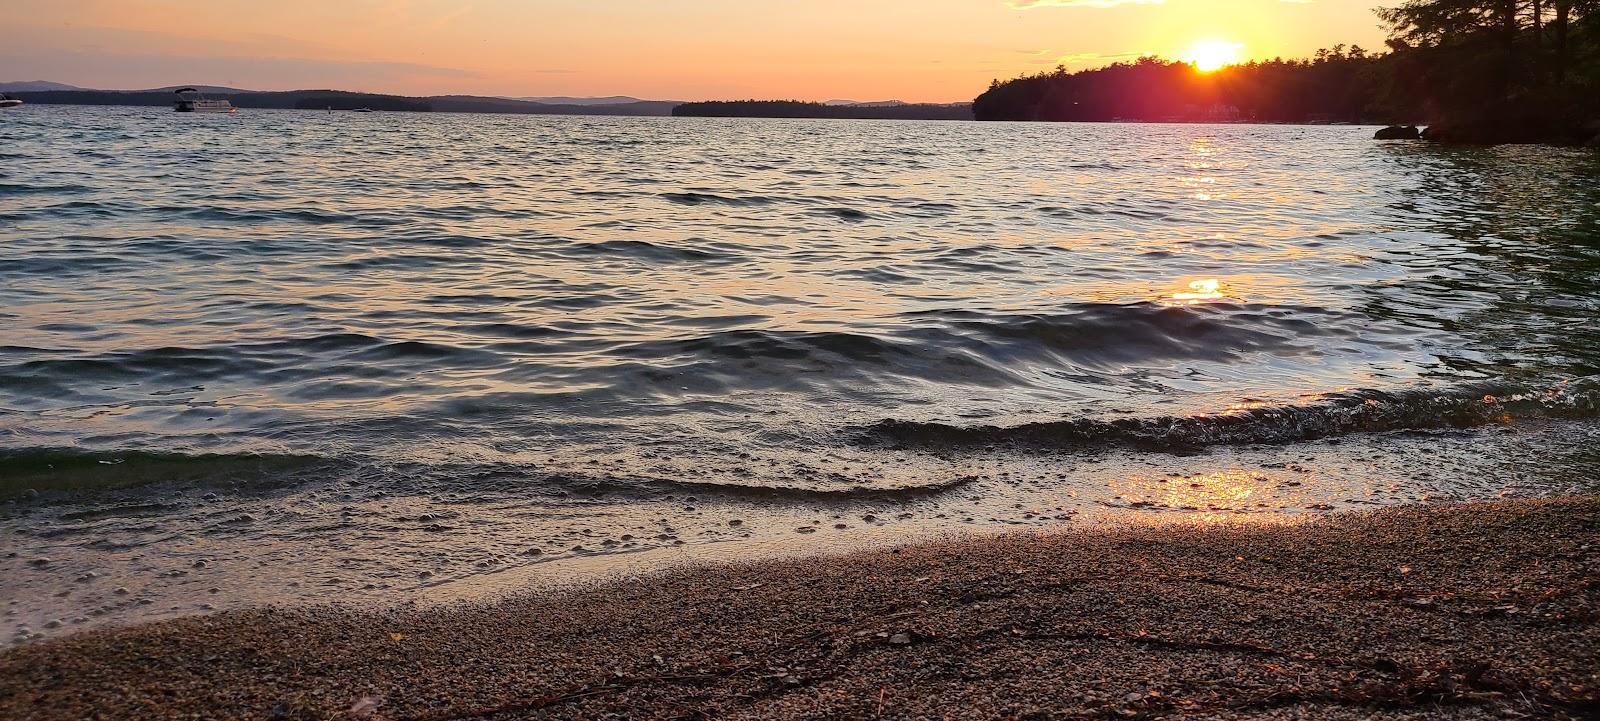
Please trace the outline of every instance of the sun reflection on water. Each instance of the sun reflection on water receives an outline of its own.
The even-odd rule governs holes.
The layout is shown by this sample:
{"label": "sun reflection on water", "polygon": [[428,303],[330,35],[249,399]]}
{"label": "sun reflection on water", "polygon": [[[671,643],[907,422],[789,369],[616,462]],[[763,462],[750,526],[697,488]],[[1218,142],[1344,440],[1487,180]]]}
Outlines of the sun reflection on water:
{"label": "sun reflection on water", "polygon": [[1227,297],[1223,291],[1221,281],[1214,278],[1191,281],[1188,285],[1188,290],[1174,293],[1171,299],[1190,304],[1206,301],[1222,299]]}

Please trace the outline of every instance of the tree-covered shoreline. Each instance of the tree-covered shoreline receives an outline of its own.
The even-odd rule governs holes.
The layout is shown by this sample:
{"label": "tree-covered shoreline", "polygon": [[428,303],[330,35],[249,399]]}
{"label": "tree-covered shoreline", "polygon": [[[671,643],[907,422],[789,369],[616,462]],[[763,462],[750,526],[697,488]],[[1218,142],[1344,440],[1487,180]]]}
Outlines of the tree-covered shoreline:
{"label": "tree-covered shoreline", "polygon": [[1323,50],[1310,59],[1254,61],[1203,74],[1190,64],[1150,57],[1072,73],[1063,68],[994,83],[973,102],[977,120],[1068,121],[1189,121],[1412,123],[1429,125],[1426,138],[1465,143],[1536,142],[1571,144],[1600,142],[1600,0],[1409,0],[1377,13],[1389,33],[1386,52],[1373,53],[1352,45]]}
{"label": "tree-covered shoreline", "polygon": [[1322,51],[1312,60],[1275,60],[1231,66],[1209,73],[1197,72],[1191,64],[1149,56],[1096,69],[1068,73],[1064,68],[994,84],[974,101],[974,116],[979,120],[1198,122],[1386,122],[1420,119],[1405,108],[1373,109],[1370,100],[1378,94],[1376,69],[1388,62],[1387,57],[1370,55],[1360,48],[1339,48]]}
{"label": "tree-covered shoreline", "polygon": [[672,115],[676,117],[739,117],[762,118],[861,119],[921,120],[973,120],[972,108],[966,104],[932,104],[904,103],[873,105],[861,104],[839,105],[791,100],[742,100],[738,101],[715,101],[684,103],[673,109]]}

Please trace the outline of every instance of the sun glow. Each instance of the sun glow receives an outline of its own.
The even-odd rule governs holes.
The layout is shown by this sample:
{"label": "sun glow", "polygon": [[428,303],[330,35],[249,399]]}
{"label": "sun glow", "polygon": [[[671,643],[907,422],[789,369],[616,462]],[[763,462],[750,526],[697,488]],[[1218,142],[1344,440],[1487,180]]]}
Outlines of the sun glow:
{"label": "sun glow", "polygon": [[1196,69],[1202,72],[1213,72],[1226,66],[1238,63],[1244,46],[1241,43],[1213,40],[1199,42],[1192,46],[1184,56],[1184,60],[1193,64]]}

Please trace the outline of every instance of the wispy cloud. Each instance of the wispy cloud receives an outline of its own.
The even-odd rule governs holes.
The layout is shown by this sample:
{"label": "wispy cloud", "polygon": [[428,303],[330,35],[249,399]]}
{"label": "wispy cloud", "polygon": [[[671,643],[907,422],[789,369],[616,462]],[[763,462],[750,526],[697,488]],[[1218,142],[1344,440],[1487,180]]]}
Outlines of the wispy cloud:
{"label": "wispy cloud", "polygon": [[1014,9],[1023,10],[1045,8],[1095,8],[1102,9],[1115,7],[1123,5],[1149,5],[1164,4],[1165,0],[1011,0],[1008,5]]}

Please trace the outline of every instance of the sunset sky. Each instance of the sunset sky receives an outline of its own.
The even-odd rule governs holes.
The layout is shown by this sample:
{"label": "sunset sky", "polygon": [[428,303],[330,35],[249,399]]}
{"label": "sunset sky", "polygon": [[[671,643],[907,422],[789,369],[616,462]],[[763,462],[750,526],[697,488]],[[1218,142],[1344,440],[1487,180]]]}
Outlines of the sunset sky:
{"label": "sunset sky", "polygon": [[655,99],[771,98],[944,101],[969,100],[994,80],[1062,65],[1077,69],[1153,53],[1181,59],[1198,43],[1237,48],[1243,58],[1303,56],[1338,42],[1383,47],[1371,0],[650,0],[18,0],[2,0],[6,41],[0,45],[0,81],[44,79],[97,88],[139,88],[191,83],[262,89],[334,88],[406,94],[561,95],[631,95]]}

